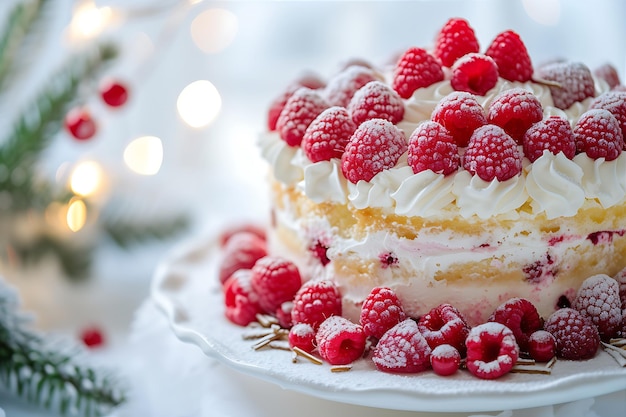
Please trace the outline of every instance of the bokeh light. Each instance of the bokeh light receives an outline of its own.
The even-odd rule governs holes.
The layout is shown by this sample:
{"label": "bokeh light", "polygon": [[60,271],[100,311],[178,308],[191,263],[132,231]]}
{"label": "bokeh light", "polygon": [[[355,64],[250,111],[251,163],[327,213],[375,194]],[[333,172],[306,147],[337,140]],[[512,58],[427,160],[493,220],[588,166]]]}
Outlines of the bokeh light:
{"label": "bokeh light", "polygon": [[69,27],[69,33],[72,39],[91,39],[102,33],[105,28],[111,23],[114,17],[114,11],[109,7],[102,7],[98,8],[94,1],[87,0],[81,2],[75,7]]}
{"label": "bokeh light", "polygon": [[238,31],[238,17],[228,10],[215,8],[204,11],[194,18],[190,28],[191,36],[196,46],[205,53],[218,53],[230,45],[233,41]]}
{"label": "bokeh light", "polygon": [[222,104],[221,97],[215,86],[210,82],[206,80],[198,80],[186,86],[179,95],[177,101],[177,109],[180,116],[186,124],[192,127],[197,128],[205,127],[212,122],[219,112]]}
{"label": "bokeh light", "polygon": [[69,204],[67,211],[66,220],[68,226],[71,231],[76,232],[83,228],[86,222],[87,214],[87,208],[84,202],[80,199],[73,199]]}
{"label": "bokeh light", "polygon": [[530,18],[540,24],[551,26],[557,25],[559,23],[561,11],[561,5],[560,0],[522,0],[523,7]]}
{"label": "bokeh light", "polygon": [[144,136],[136,139],[128,144],[124,151],[123,157],[126,164],[132,171],[141,175],[154,175],[158,173],[161,167],[163,159],[163,148],[161,139],[154,136]]}
{"label": "bokeh light", "polygon": [[78,164],[74,169],[70,177],[70,189],[76,194],[83,196],[88,196],[92,195],[100,189],[104,178],[104,173],[100,165],[94,161],[85,161]]}

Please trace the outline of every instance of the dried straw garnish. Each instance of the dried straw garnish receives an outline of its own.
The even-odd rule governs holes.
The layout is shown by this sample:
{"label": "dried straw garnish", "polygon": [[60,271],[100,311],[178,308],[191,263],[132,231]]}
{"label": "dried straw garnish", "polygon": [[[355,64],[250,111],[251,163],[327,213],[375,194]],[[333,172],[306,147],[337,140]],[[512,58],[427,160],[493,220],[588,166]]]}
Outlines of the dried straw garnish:
{"label": "dried straw garnish", "polygon": [[617,339],[610,339],[609,343],[601,342],[604,349],[609,355],[615,359],[618,364],[623,367],[626,367],[626,338],[621,338]]}
{"label": "dried straw garnish", "polygon": [[350,371],[352,369],[352,365],[350,364],[346,365],[337,365],[333,366],[330,368],[331,372],[337,373]]}
{"label": "dried straw garnish", "polygon": [[520,358],[515,365],[511,370],[512,373],[539,374],[550,375],[553,367],[556,362],[556,357],[554,357],[545,364],[539,365],[532,359],[528,359]]}
{"label": "dried straw garnish", "polygon": [[323,364],[322,360],[296,346],[295,345],[292,349],[296,354],[296,355],[304,358],[317,365],[321,365]]}

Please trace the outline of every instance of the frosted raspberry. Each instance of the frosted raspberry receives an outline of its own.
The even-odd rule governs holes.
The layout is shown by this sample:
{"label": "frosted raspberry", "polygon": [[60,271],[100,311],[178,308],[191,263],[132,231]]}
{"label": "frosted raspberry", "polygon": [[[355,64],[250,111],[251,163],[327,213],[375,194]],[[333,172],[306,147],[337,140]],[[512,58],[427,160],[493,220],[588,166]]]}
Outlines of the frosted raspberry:
{"label": "frosted raspberry", "polygon": [[516,81],[525,82],[530,80],[533,74],[533,69],[530,57],[525,45],[518,34],[510,29],[497,35],[487,49],[485,54],[493,58],[498,67],[499,75],[503,78],[512,81]]}
{"label": "frosted raspberry", "polygon": [[348,106],[348,110],[351,114],[353,120],[357,126],[367,120],[374,119],[385,119],[395,124],[401,121],[404,115],[404,103],[397,93],[380,81],[371,81],[356,92],[353,97]]}
{"label": "frosted raspberry", "polygon": [[309,281],[302,286],[295,295],[293,302],[293,308],[291,312],[292,323],[308,323],[316,329],[327,318],[334,315],[341,315],[342,311],[342,301],[340,293],[337,287],[332,281],[326,280],[319,281]]}
{"label": "frosted raspberry", "polygon": [[473,133],[463,158],[463,167],[471,173],[477,175],[484,181],[491,181],[495,179],[501,181],[505,181],[519,174],[522,169],[522,157],[514,140],[500,127],[493,125],[486,125],[479,128]]}
{"label": "frosted raspberry", "polygon": [[624,138],[617,119],[607,110],[601,109],[592,109],[585,112],[579,119],[574,127],[573,132],[578,154],[584,152],[592,159],[605,158],[606,162],[616,159],[621,153],[624,147]]}
{"label": "frosted raspberry", "polygon": [[590,320],[580,314],[578,311],[571,308],[563,308],[552,314],[546,321],[543,328],[555,337],[557,344],[557,356],[564,359],[575,360],[591,359],[596,353],[600,344],[600,337],[597,329]]}
{"label": "frosted raspberry", "polygon": [[300,77],[292,82],[285,90],[285,91],[278,96],[271,102],[268,113],[267,125],[269,130],[272,131],[276,130],[276,124],[280,114],[285,106],[286,102],[296,90],[302,87],[306,87],[314,90],[325,87],[325,83],[318,75],[310,73],[311,74],[304,74]]}
{"label": "frosted raspberry", "polygon": [[621,326],[622,305],[619,292],[619,283],[607,275],[601,274],[587,278],[582,284],[573,303],[573,307],[596,326],[601,337],[606,340],[616,336]]}
{"label": "frosted raspberry", "polygon": [[379,119],[372,119],[360,124],[347,145],[341,161],[342,172],[347,180],[356,184],[359,180],[370,181],[375,175],[384,170],[395,166],[400,157],[407,149],[407,143],[403,132],[387,120]]}
{"label": "frosted raspberry", "polygon": [[397,62],[393,77],[392,87],[402,98],[406,99],[410,97],[416,89],[422,88],[443,80],[444,76],[441,64],[431,55],[425,49],[414,47],[407,49]]}
{"label": "frosted raspberry", "polygon": [[333,158],[341,158],[347,143],[357,127],[349,113],[345,108],[334,106],[325,110],[318,116],[312,122],[305,131],[301,145],[304,152],[308,159],[313,162],[327,161]]}
{"label": "frosted raspberry", "polygon": [[467,352],[466,363],[467,369],[474,375],[482,379],[493,379],[501,377],[510,371],[516,363],[519,355],[519,349],[512,331],[502,324],[495,322],[490,322],[479,325],[471,329],[470,333],[466,341]]}
{"label": "frosted raspberry", "polygon": [[288,260],[277,256],[268,255],[258,260],[252,268],[251,283],[252,288],[257,294],[259,298],[259,304],[264,311],[269,314],[275,314],[276,310],[280,307],[282,303],[292,300],[299,289],[301,285],[301,277],[298,269],[295,264]]}
{"label": "frosted raspberry", "polygon": [[465,354],[465,340],[469,333],[470,327],[464,317],[456,308],[449,304],[441,304],[421,317],[418,322],[418,328],[428,343],[431,348],[444,344],[448,344],[452,346],[456,349],[463,355]]}
{"label": "frosted raspberry", "polygon": [[351,363],[360,358],[364,353],[366,341],[366,336],[361,326],[356,324],[341,316],[331,316],[321,323],[316,334],[316,340],[318,352],[322,358],[332,365],[343,365]]}
{"label": "frosted raspberry", "polygon": [[556,354],[556,339],[552,334],[544,330],[537,330],[531,334],[528,340],[528,353],[530,354],[531,358],[538,362],[549,362]]}
{"label": "frosted raspberry", "polygon": [[559,116],[551,116],[532,125],[526,132],[522,140],[524,154],[532,163],[543,154],[544,150],[548,150],[555,155],[561,152],[570,160],[576,155],[576,146],[571,125],[567,120]]}
{"label": "frosted raspberry", "polygon": [[589,69],[584,64],[579,63],[558,62],[546,65],[538,69],[538,77],[541,79],[558,83],[558,86],[549,86],[554,104],[557,108],[565,110],[572,106],[575,102],[579,102],[588,97],[593,97],[595,94],[595,87],[593,78]]}
{"label": "frosted raspberry", "polygon": [[450,345],[444,344],[436,347],[432,350],[430,361],[433,370],[437,375],[444,376],[448,376],[454,374],[460,368],[461,356],[458,350]]}
{"label": "frosted raspberry", "polygon": [[416,173],[429,169],[436,173],[447,175],[457,171],[460,159],[458,147],[453,137],[447,129],[437,122],[427,121],[420,124],[414,131],[409,138],[408,152],[408,163],[412,168],[413,172]]}
{"label": "frosted raspberry", "polygon": [[623,137],[626,138],[626,91],[621,92],[617,91],[610,91],[602,94],[594,99],[591,103],[589,109],[604,109],[610,111],[617,120],[619,122]]}
{"label": "frosted raspberry", "polygon": [[432,121],[437,122],[442,125],[451,133],[459,147],[463,147],[467,146],[469,139],[474,131],[479,127],[484,125],[488,122],[483,108],[472,94],[465,92],[453,92],[441,100],[434,109],[431,117]]}
{"label": "frosted raspberry", "polygon": [[357,91],[369,82],[379,79],[376,74],[372,69],[359,65],[353,65],[348,67],[330,80],[326,86],[324,96],[329,104],[333,106],[347,107],[356,91]]}
{"label": "frosted raspberry", "polygon": [[309,353],[312,353],[316,346],[316,332],[310,324],[306,323],[298,323],[291,327],[289,332],[288,339],[290,347],[297,347]]}
{"label": "frosted raspberry", "polygon": [[242,232],[251,233],[257,236],[262,240],[266,240],[266,232],[265,228],[257,224],[253,223],[238,223],[230,226],[226,228],[220,233],[219,238],[219,245],[223,248],[230,239],[232,237]]}
{"label": "frosted raspberry", "polygon": [[405,320],[407,317],[397,296],[394,291],[386,287],[374,287],[365,300],[362,306],[360,316],[360,323],[363,327],[364,331],[367,336],[371,336],[377,339],[381,338],[385,332],[400,322]]}
{"label": "frosted raspberry", "polygon": [[258,302],[258,297],[252,288],[251,283],[251,271],[246,269],[241,269],[232,274],[226,281],[223,287],[225,310],[226,317],[232,322],[241,326],[245,326],[256,320],[256,315],[263,312]]}
{"label": "frosted raspberry", "polygon": [[611,63],[606,63],[594,69],[593,74],[597,77],[606,81],[608,85],[611,89],[619,85],[620,85],[620,79],[618,73],[616,69]]}
{"label": "frosted raspberry", "polygon": [[479,44],[474,31],[466,20],[461,18],[450,18],[436,36],[433,55],[440,60],[443,65],[450,68],[458,58],[470,53],[475,53],[479,51]]}
{"label": "frosted raspberry", "polygon": [[456,61],[452,68],[452,77],[450,81],[453,89],[457,91],[463,91],[478,95],[483,96],[496,85],[498,78],[498,68],[494,60],[490,57],[486,55],[476,53],[472,53],[464,56]]}
{"label": "frosted raspberry", "polygon": [[487,119],[489,123],[502,127],[516,142],[521,144],[523,136],[530,126],[534,123],[541,121],[543,117],[543,110],[541,104],[535,95],[530,91],[520,88],[515,88],[499,93],[490,104],[487,115]]}
{"label": "frosted raspberry", "polygon": [[619,292],[622,308],[626,309],[626,268],[623,268],[622,270],[617,273],[614,277],[614,279],[618,282],[619,286]]}
{"label": "frosted raspberry", "polygon": [[293,301],[284,301],[280,306],[275,313],[276,318],[280,326],[285,329],[290,329],[293,325],[292,317],[291,316],[291,312],[293,308]]}
{"label": "frosted raspberry", "polygon": [[301,87],[290,96],[280,114],[276,124],[276,128],[280,134],[280,137],[290,146],[299,146],[307,128],[312,121],[327,108],[331,106],[324,100],[316,90]]}
{"label": "frosted raspberry", "polygon": [[497,307],[490,317],[488,321],[501,323],[510,329],[513,333],[520,349],[524,352],[528,352],[530,335],[536,331],[541,329],[543,324],[536,307],[529,301],[523,298],[512,298]]}
{"label": "frosted raspberry", "polygon": [[232,235],[225,244],[221,253],[221,258],[218,275],[221,283],[223,283],[236,271],[240,269],[249,269],[253,267],[257,260],[267,255],[266,241],[254,233],[248,232],[239,232]]}
{"label": "frosted raspberry", "polygon": [[383,335],[376,346],[372,359],[377,369],[385,372],[398,373],[415,373],[424,371],[430,368],[430,361],[431,349],[419,330],[415,321],[411,319],[406,319],[393,327]]}

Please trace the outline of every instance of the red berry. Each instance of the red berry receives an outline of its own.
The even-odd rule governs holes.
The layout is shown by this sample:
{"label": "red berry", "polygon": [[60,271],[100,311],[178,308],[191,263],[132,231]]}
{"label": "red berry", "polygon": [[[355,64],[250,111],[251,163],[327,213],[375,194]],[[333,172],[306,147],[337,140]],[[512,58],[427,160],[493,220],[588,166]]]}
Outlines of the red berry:
{"label": "red berry", "polygon": [[315,74],[305,74],[297,79],[288,86],[283,93],[282,93],[271,102],[268,114],[267,124],[269,131],[274,131],[276,128],[277,121],[286,103],[296,90],[302,87],[305,87],[313,90],[320,89],[325,87],[325,82]]}
{"label": "red berry", "polygon": [[251,223],[239,223],[226,228],[222,231],[219,236],[219,241],[220,247],[224,247],[230,238],[242,232],[246,232],[254,234],[262,240],[266,240],[266,232],[265,228],[257,224]]}
{"label": "red berry", "polygon": [[467,146],[469,139],[474,131],[479,127],[485,125],[487,121],[483,107],[479,104],[474,95],[466,92],[453,92],[441,100],[434,109],[432,114],[431,119],[445,127],[451,133],[459,147],[463,147]]}
{"label": "red berry", "polygon": [[531,126],[526,132],[522,140],[524,154],[532,163],[543,154],[544,150],[547,150],[553,154],[557,154],[562,151],[568,159],[572,159],[576,153],[576,146],[571,125],[567,120],[559,116],[551,116]]}
{"label": "red berry", "polygon": [[507,134],[511,136],[516,142],[521,144],[523,136],[531,125],[542,120],[543,116],[543,112],[542,105],[534,94],[527,90],[520,88],[515,88],[499,93],[490,104],[487,115],[487,119],[488,123],[494,124],[503,128]]}
{"label": "red berry", "polygon": [[595,98],[591,103],[589,109],[604,109],[609,111],[616,118],[620,125],[623,137],[626,138],[626,91],[621,92],[617,91],[609,91]]}
{"label": "red berry", "polygon": [[395,166],[400,157],[407,149],[407,143],[403,132],[390,122],[382,119],[371,119],[361,124],[354,133],[347,145],[341,160],[342,171],[346,179],[355,184],[360,180],[369,181],[380,172]]}
{"label": "red berry", "polygon": [[227,241],[222,251],[218,274],[221,283],[223,283],[236,271],[240,269],[252,269],[257,260],[267,255],[266,241],[254,233],[246,232],[240,232],[232,235]]}
{"label": "red berry", "polygon": [[325,90],[325,98],[331,106],[347,107],[355,93],[366,84],[379,78],[372,69],[359,65],[353,65],[348,67],[330,80]]}
{"label": "red berry", "polygon": [[507,301],[496,308],[488,320],[491,322],[497,322],[502,324],[509,328],[513,333],[520,349],[524,352],[528,352],[530,335],[542,328],[542,320],[535,306],[529,300],[522,298],[512,298]]}
{"label": "red berry", "polygon": [[498,69],[494,60],[488,56],[476,53],[472,53],[459,58],[452,67],[452,77],[450,81],[453,89],[457,91],[463,91],[478,95],[483,96],[496,85],[498,78]]}
{"label": "red berry", "polygon": [[306,323],[297,323],[290,329],[288,337],[290,347],[297,347],[309,353],[312,353],[316,346],[315,342],[316,336],[316,332],[310,324]]}
{"label": "red berry", "polygon": [[557,356],[564,359],[573,360],[582,360],[592,358],[596,353],[600,344],[600,339],[598,331],[591,321],[572,308],[564,308],[558,310],[547,319],[544,325],[544,329],[549,332],[555,337],[557,345]]}
{"label": "red berry", "polygon": [[301,86],[311,89],[315,90],[324,88],[326,86],[326,82],[317,74],[312,72],[306,72],[298,77],[295,81],[295,83]]}
{"label": "red berry", "polygon": [[477,175],[483,180],[488,182],[496,179],[500,181],[505,181],[519,174],[522,169],[522,157],[514,140],[500,127],[493,125],[486,125],[479,128],[473,133],[463,158],[463,167],[471,173]]}
{"label": "red berry", "polygon": [[466,365],[468,370],[474,375],[482,379],[493,379],[501,377],[510,371],[516,363],[519,355],[519,348],[515,340],[515,336],[511,330],[502,324],[495,322],[489,322],[477,326],[471,329],[470,333],[466,341],[467,352]]}
{"label": "red berry", "polygon": [[258,260],[252,268],[251,284],[252,288],[257,294],[259,298],[259,304],[266,313],[275,314],[276,310],[280,307],[282,303],[292,300],[299,289],[301,285],[301,277],[298,269],[294,263],[281,257],[268,255]]}
{"label": "red berry", "polygon": [[86,140],[92,138],[96,132],[96,125],[88,109],[81,107],[77,107],[72,109],[66,114],[64,122],[66,128],[73,137],[79,140]]}
{"label": "red berry", "polygon": [[385,333],[377,343],[372,359],[377,369],[385,372],[398,373],[415,373],[427,370],[430,366],[430,361],[431,349],[419,330],[415,321],[411,319],[406,319],[393,327]]}
{"label": "red berry", "polygon": [[448,376],[454,374],[460,368],[461,356],[458,350],[452,346],[447,344],[436,346],[432,351],[430,360],[433,370],[437,375],[444,376]]}
{"label": "red berry", "polygon": [[622,313],[622,305],[619,292],[619,283],[613,278],[603,274],[588,277],[582,284],[578,291],[572,306],[575,309],[583,316],[589,319],[597,327],[601,338],[607,340],[616,336],[621,327]]}
{"label": "red berry", "polygon": [[360,358],[364,353],[366,341],[366,337],[361,326],[356,324],[341,316],[331,316],[320,324],[316,336],[317,349],[322,358],[332,365],[343,365],[351,363]]}
{"label": "red berry", "polygon": [[313,162],[327,161],[333,158],[341,158],[347,144],[357,127],[349,113],[345,108],[334,106],[323,111],[309,126],[305,132],[301,146],[308,159]]}
{"label": "red berry", "polygon": [[247,269],[241,269],[232,274],[226,281],[223,287],[225,310],[226,317],[232,322],[241,326],[246,326],[250,323],[256,320],[256,315],[263,312],[258,303],[258,297],[251,286],[251,271]]}
{"label": "red berry", "polygon": [[409,138],[408,152],[408,164],[412,167],[414,174],[429,169],[436,173],[448,175],[458,170],[460,158],[457,144],[452,136],[445,127],[436,122],[427,121],[420,124],[414,131]]}
{"label": "red berry", "polygon": [[394,72],[392,86],[395,91],[404,99],[410,98],[414,91],[420,88],[426,87],[444,79],[443,71],[440,63],[435,58],[422,48],[413,47],[405,51],[398,61]]}
{"label": "red berry", "polygon": [[400,322],[405,320],[407,317],[397,296],[394,291],[386,287],[374,287],[362,305],[360,316],[360,323],[363,327],[364,331],[367,336],[371,336],[377,339],[381,338],[385,332]]}
{"label": "red berry", "polygon": [[487,49],[485,54],[491,57],[496,63],[501,77],[510,81],[516,81],[525,82],[531,80],[533,73],[533,69],[530,57],[525,45],[518,34],[510,29],[497,35]]}
{"label": "red berry", "polygon": [[605,158],[606,162],[616,159],[621,153],[624,147],[624,139],[621,129],[617,120],[608,110],[600,109],[590,109],[581,116],[574,127],[573,131],[577,152],[581,153],[584,152],[592,159]]}
{"label": "red berry", "polygon": [[104,336],[101,329],[97,326],[90,326],[81,330],[80,334],[80,338],[84,345],[89,348],[96,348],[104,345],[105,341]]}
{"label": "red berry", "polygon": [[402,120],[404,115],[404,103],[397,93],[391,89],[385,84],[379,81],[371,81],[356,92],[352,98],[348,106],[348,110],[351,114],[354,122],[358,126],[366,120],[375,119],[384,119],[396,124]]}
{"label": "red berry", "polygon": [[475,53],[479,51],[479,44],[474,32],[466,20],[461,18],[452,18],[447,21],[438,34],[435,40],[433,55],[440,60],[443,65],[450,68],[458,58],[470,53]]}
{"label": "red berry", "polygon": [[290,146],[299,146],[306,130],[310,123],[330,105],[314,90],[303,87],[301,87],[292,94],[287,101],[276,123],[276,128],[279,132],[282,139]]}
{"label": "red berry", "polygon": [[418,322],[418,328],[432,349],[443,344],[451,345],[462,354],[465,355],[465,341],[470,331],[470,327],[464,317],[456,308],[449,304],[441,304],[421,317]]}
{"label": "red berry", "polygon": [[292,317],[291,312],[293,308],[293,301],[284,301],[276,311],[275,314],[280,326],[285,329],[290,329],[293,325]]}
{"label": "red berry", "polygon": [[530,354],[531,358],[538,362],[549,362],[556,354],[556,339],[552,334],[544,330],[537,330],[531,334],[528,340],[528,353]]}
{"label": "red berry", "polygon": [[619,292],[622,308],[626,309],[626,268],[623,268],[622,270],[615,275],[614,279],[618,282],[619,286]]}
{"label": "red berry", "polygon": [[538,69],[538,78],[545,80],[555,82],[559,85],[550,85],[549,87],[554,104],[558,108],[565,110],[572,106],[576,102],[582,101],[588,97],[593,97],[595,94],[595,87],[593,78],[591,72],[584,64],[579,63],[558,62],[546,65]]}
{"label": "red berry", "polygon": [[620,79],[617,71],[615,67],[609,63],[605,63],[594,70],[593,73],[595,76],[606,81],[610,89],[620,85]]}
{"label": "red berry", "polygon": [[103,100],[106,104],[112,107],[119,107],[125,104],[128,98],[128,88],[124,83],[110,78],[106,78],[100,85],[100,93]]}
{"label": "red berry", "polygon": [[291,316],[293,324],[302,323],[309,323],[315,330],[326,319],[334,315],[341,315],[342,311],[342,302],[341,295],[336,285],[331,280],[323,280],[319,281],[309,281],[302,286],[295,295],[291,312]]}

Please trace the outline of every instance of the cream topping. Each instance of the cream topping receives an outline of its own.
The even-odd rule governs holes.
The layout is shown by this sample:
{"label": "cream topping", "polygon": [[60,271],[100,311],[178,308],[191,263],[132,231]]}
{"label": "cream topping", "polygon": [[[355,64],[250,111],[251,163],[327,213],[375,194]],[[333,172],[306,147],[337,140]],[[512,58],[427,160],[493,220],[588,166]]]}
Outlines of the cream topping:
{"label": "cream topping", "polygon": [[582,153],[575,156],[574,161],[583,170],[582,183],[582,187],[587,198],[597,198],[604,208],[610,207],[622,201],[626,194],[626,157],[623,151],[619,157],[612,161],[607,161],[603,158],[593,160]]}
{"label": "cream topping", "polygon": [[347,196],[347,181],[341,171],[341,164],[339,159],[334,158],[329,161],[321,161],[305,165],[303,187],[305,194],[313,201],[317,203],[328,201],[342,204],[346,202]]}
{"label": "cream topping", "polygon": [[279,136],[277,132],[271,132],[261,136],[259,143],[262,157],[272,166],[274,178],[287,185],[294,185],[303,178],[303,172],[302,167],[297,165],[297,161],[293,160],[300,148],[288,146]]}
{"label": "cream topping", "polygon": [[[391,196],[399,186],[406,176],[412,174],[412,170],[406,163],[406,153],[398,163],[396,167],[391,169],[385,170],[375,175],[370,182],[361,180],[354,184],[348,181],[348,187],[349,193],[348,198],[357,209],[363,209],[368,207],[391,208],[395,205]],[[404,168],[408,168],[408,172]]]}
{"label": "cream topping", "polygon": [[399,215],[427,217],[439,215],[444,208],[454,201],[456,197],[453,193],[454,179],[454,175],[445,176],[428,170],[413,174],[412,170],[409,166],[401,168],[404,177],[397,190],[390,195],[396,204],[395,211]]}

